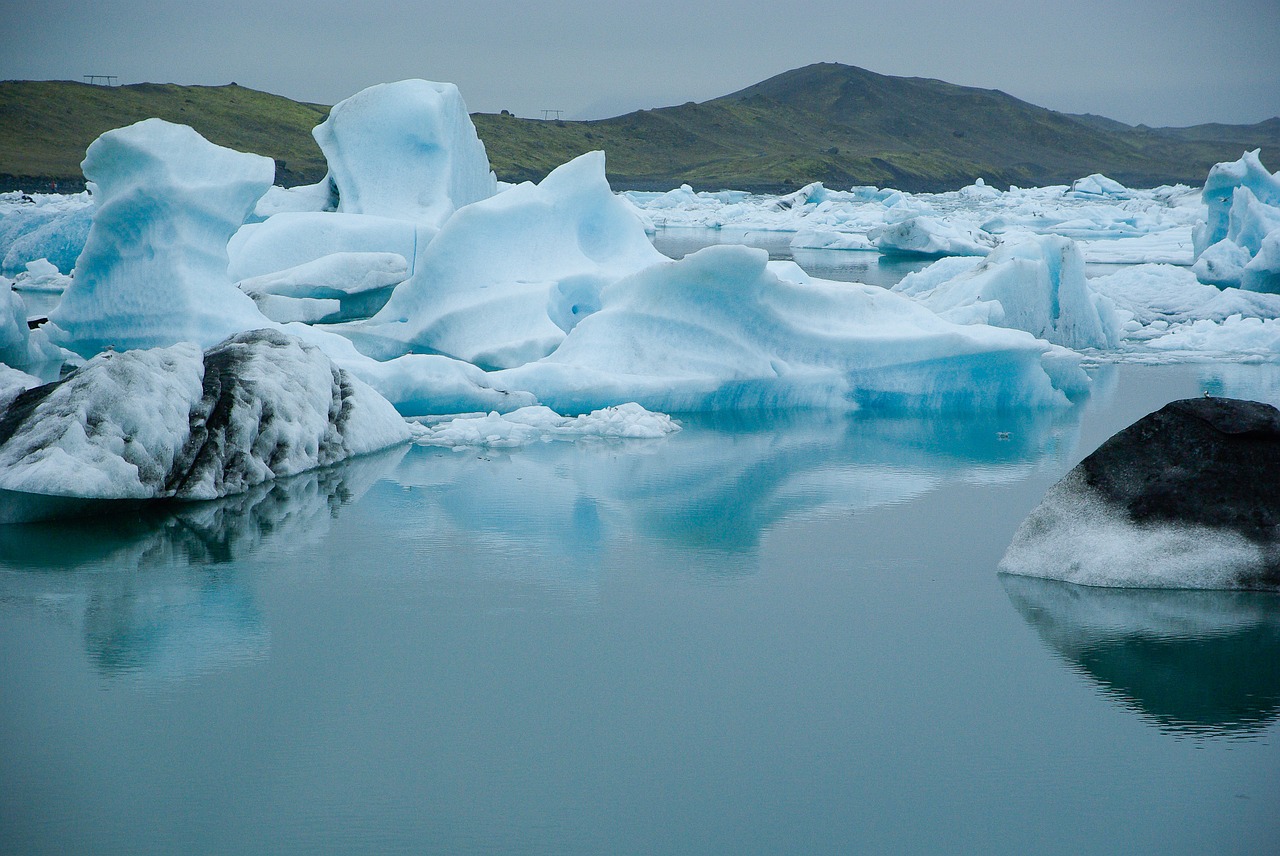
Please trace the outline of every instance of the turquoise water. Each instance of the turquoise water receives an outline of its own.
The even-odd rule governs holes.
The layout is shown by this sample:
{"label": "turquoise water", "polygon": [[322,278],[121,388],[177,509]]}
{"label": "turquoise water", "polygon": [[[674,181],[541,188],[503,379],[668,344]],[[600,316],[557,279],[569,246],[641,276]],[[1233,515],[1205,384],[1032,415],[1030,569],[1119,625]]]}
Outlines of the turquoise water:
{"label": "turquoise water", "polygon": [[1171,398],[1212,392],[1274,399],[1280,387],[1274,366],[1122,367],[1099,370],[1094,397],[1075,411],[1017,417],[887,418],[806,414],[684,420],[685,430],[662,441],[546,444],[510,452],[411,448],[163,516],[0,530],[0,853],[39,853],[1263,853],[1280,841],[1280,597],[1254,594],[1098,591],[998,576],[995,567],[1017,524],[1062,473],[1114,431]]}

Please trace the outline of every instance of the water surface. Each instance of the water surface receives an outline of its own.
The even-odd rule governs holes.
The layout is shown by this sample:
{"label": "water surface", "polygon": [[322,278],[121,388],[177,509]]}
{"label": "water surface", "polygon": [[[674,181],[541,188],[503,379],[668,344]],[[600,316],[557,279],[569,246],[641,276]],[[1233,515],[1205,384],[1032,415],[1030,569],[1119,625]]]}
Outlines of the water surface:
{"label": "water surface", "polygon": [[684,419],[686,429],[662,441],[549,444],[507,452],[410,448],[160,516],[4,529],[0,547],[0,851],[20,853],[912,853],[1268,853],[1279,839],[1280,599],[1241,593],[1104,592],[999,576],[994,569],[1016,526],[1057,478],[1109,434],[1166,401],[1203,391],[1276,398],[1276,375],[1265,366],[1119,367],[1099,370],[1094,396],[1080,408],[1054,413],[921,418],[796,414]]}

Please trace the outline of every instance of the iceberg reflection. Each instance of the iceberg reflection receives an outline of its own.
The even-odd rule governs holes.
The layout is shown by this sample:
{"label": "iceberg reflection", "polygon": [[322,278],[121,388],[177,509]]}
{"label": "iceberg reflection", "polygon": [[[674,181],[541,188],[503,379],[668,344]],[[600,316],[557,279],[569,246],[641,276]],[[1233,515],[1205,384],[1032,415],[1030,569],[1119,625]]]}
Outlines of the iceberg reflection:
{"label": "iceberg reflection", "polygon": [[378,479],[392,469],[406,450],[401,449],[268,484],[223,500],[137,509],[115,516],[76,521],[0,526],[0,605],[57,615],[80,630],[91,661],[103,674],[164,678],[186,677],[266,657],[270,638],[257,605],[244,561],[275,545],[306,543],[323,536],[342,507],[358,499]]}
{"label": "iceberg reflection", "polygon": [[661,440],[534,445],[517,451],[413,449],[396,473],[396,480],[422,497],[412,512],[417,527],[445,526],[479,541],[521,551],[521,573],[544,561],[553,578],[567,567],[580,571],[598,566],[602,549],[637,536],[658,544],[699,553],[698,567],[750,573],[761,538],[782,523],[804,517],[855,512],[905,502],[952,482],[986,483],[1016,481],[1041,468],[1065,469],[1076,441],[1079,411],[893,417],[808,411],[758,415],[681,416],[686,429]]}
{"label": "iceberg reflection", "polygon": [[1035,578],[1001,575],[1000,579],[1013,605],[1048,645],[1074,669],[1097,683],[1103,692],[1166,732],[1187,735],[1253,736],[1280,717],[1280,595],[1252,592],[1120,589],[1097,588]]}

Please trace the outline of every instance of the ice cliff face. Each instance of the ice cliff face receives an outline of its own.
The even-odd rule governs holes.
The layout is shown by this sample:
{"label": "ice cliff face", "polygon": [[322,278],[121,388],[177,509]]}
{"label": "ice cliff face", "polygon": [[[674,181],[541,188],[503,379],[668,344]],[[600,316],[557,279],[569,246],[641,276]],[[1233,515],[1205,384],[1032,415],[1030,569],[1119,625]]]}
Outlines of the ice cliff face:
{"label": "ice cliff face", "polygon": [[402,442],[410,436],[405,422],[383,398],[336,366],[318,350],[277,331],[261,330],[238,334],[203,353],[195,344],[181,343],[165,348],[101,354],[61,381],[25,391],[0,416],[0,489],[35,494],[103,499],[208,499],[238,493],[268,480],[327,465]]}

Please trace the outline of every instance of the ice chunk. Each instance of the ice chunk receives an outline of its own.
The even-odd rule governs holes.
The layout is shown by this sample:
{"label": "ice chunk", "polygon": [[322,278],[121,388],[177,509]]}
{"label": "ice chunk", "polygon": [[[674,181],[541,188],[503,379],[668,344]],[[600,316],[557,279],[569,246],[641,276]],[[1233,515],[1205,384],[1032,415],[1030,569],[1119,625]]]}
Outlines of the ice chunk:
{"label": "ice chunk", "polygon": [[1118,182],[1102,174],[1096,173],[1074,181],[1071,186],[1069,193],[1078,196],[1090,197],[1103,196],[1117,198],[1126,198],[1131,195],[1128,189]]}
{"label": "ice chunk", "polygon": [[517,366],[550,353],[581,318],[597,309],[601,287],[624,276],[667,259],[654,249],[630,205],[612,194],[605,177],[604,153],[590,152],[556,169],[537,185],[526,183],[456,212],[423,254],[412,278],[398,286],[386,306],[368,322],[346,331],[363,351],[381,359],[409,352],[435,352],[488,368]]}
{"label": "ice chunk", "polygon": [[228,243],[228,274],[236,282],[286,271],[338,253],[387,253],[397,255],[408,261],[410,275],[417,257],[427,246],[436,232],[434,228],[391,218],[352,214],[303,212],[278,214],[265,221],[246,225],[239,229]]}
{"label": "ice chunk", "polygon": [[1244,267],[1241,279],[1241,287],[1249,291],[1280,294],[1280,229],[1275,229],[1263,238],[1256,254]]}
{"label": "ice chunk", "polygon": [[584,438],[609,439],[655,439],[680,430],[680,426],[666,414],[651,412],[632,402],[573,417],[565,417],[543,406],[524,407],[503,415],[493,412],[486,415],[460,417],[432,425],[423,425],[415,439],[416,443],[429,446],[509,448],[556,440],[576,440]]}
{"label": "ice chunk", "polygon": [[336,211],[338,203],[338,191],[328,174],[319,182],[312,185],[293,187],[272,186],[256,204],[253,213],[256,218],[264,219],[283,213],[318,212],[329,212]]}
{"label": "ice chunk", "polygon": [[0,270],[9,271],[21,269],[27,262],[43,258],[47,259],[63,272],[70,272],[85,244],[93,217],[94,205],[88,192],[69,196],[38,193],[30,204],[0,204]]}
{"label": "ice chunk", "polygon": [[343,305],[336,299],[298,298],[267,294],[253,294],[252,297],[260,312],[270,320],[282,323],[299,322],[311,324],[339,316]]}
{"label": "ice chunk", "polygon": [[1280,320],[1232,315],[1220,322],[1209,320],[1199,320],[1177,327],[1148,343],[1149,348],[1175,355],[1179,354],[1202,358],[1208,355],[1237,357],[1253,357],[1274,360],[1280,357]]}
{"label": "ice chunk", "polygon": [[[1052,343],[1075,349],[1117,347],[1122,337],[1122,321],[1109,300],[1093,292],[1085,278],[1083,257],[1072,240],[1054,236],[1039,236],[1020,243],[1002,245],[976,267],[938,283],[926,292],[920,287],[933,281],[934,277],[907,278],[895,290],[913,294],[926,306],[956,323],[991,324],[1023,330]],[[961,266],[950,262],[948,268]]]}
{"label": "ice chunk", "polygon": [[207,499],[241,492],[257,484],[391,446],[409,438],[409,428],[391,406],[367,386],[332,364],[320,351],[278,331],[260,330],[236,335],[204,353],[193,343],[180,343],[167,348],[100,354],[62,381],[23,392],[0,418],[0,490],[31,494],[104,499],[180,498]]}
{"label": "ice chunk", "polygon": [[327,119],[312,131],[329,164],[330,177],[338,191],[338,212],[402,218],[439,228],[456,209],[496,194],[496,181],[457,87],[449,83],[406,80],[370,87],[335,105]]}
{"label": "ice chunk", "polygon": [[61,362],[64,352],[49,342],[44,330],[30,331],[25,301],[13,288],[12,283],[4,277],[0,277],[0,366],[5,364],[14,368],[29,368],[44,363]]}
{"label": "ice chunk", "polygon": [[191,128],[153,118],[104,134],[90,146],[82,166],[87,179],[95,183],[98,206],[85,250],[77,263],[74,281],[51,316],[51,339],[86,357],[112,346],[121,349],[155,347],[185,340],[209,347],[232,333],[263,326],[265,319],[247,296],[235,288],[227,273],[227,242],[272,182],[275,166],[270,158],[236,152],[208,142]]}
{"label": "ice chunk", "polygon": [[1086,383],[1077,366],[1043,361],[1048,346],[1019,331],[952,325],[913,301],[877,287],[812,280],[803,285],[781,279],[768,268],[765,251],[733,246],[713,246],[676,261],[651,267],[603,289],[600,310],[579,322],[550,357],[493,375],[512,388],[528,389],[557,412],[580,413],[630,400],[664,412],[787,407],[851,408],[861,406],[932,409],[1054,405],[1067,401],[1063,391],[1080,392]]}
{"label": "ice chunk", "polygon": [[1203,319],[1221,322],[1233,315],[1260,318],[1280,318],[1280,295],[1258,294],[1233,288],[1222,289],[1199,282],[1195,274],[1185,268],[1168,265],[1147,264],[1123,269],[1112,274],[1089,280],[1089,287],[1108,298],[1122,311],[1128,313],[1140,327],[1150,328],[1142,334],[1147,337],[1157,332],[1163,335],[1169,326]]}
{"label": "ice chunk", "polygon": [[536,404],[537,400],[530,392],[507,386],[487,372],[471,364],[440,355],[412,354],[385,361],[377,361],[360,353],[348,339],[329,331],[298,324],[288,324],[284,330],[318,347],[340,367],[368,384],[389,401],[406,417],[497,411],[504,412]]}
{"label": "ice chunk", "polygon": [[288,297],[339,298],[396,285],[408,277],[409,267],[405,257],[397,253],[379,252],[341,252],[326,255],[312,261],[279,271],[241,280],[238,286],[252,296],[269,294]]}
{"label": "ice chunk", "polygon": [[1191,269],[1202,283],[1226,287],[1240,285],[1244,275],[1244,269],[1252,259],[1248,250],[1225,238],[1203,250]]}
{"label": "ice chunk", "polygon": [[72,282],[72,278],[61,273],[57,267],[44,258],[40,258],[26,263],[25,270],[17,275],[14,280],[14,287],[24,291],[62,293]]}
{"label": "ice chunk", "polygon": [[1208,398],[1175,401],[1115,435],[1053,487],[1020,527],[999,566],[1004,572],[1098,586],[1163,588],[1280,589],[1280,564],[1276,532],[1280,529],[1280,485],[1273,476],[1280,456],[1280,410],[1258,402]]}
{"label": "ice chunk", "polygon": [[36,377],[16,369],[0,360],[0,413],[2,413],[18,395],[26,390],[40,385],[41,381]]}
{"label": "ice chunk", "polygon": [[997,244],[995,237],[980,229],[969,228],[927,216],[917,216],[871,230],[869,237],[884,254],[931,256],[980,256],[988,254]]}
{"label": "ice chunk", "polygon": [[797,232],[789,244],[794,248],[844,250],[868,250],[875,249],[875,245],[871,241],[866,234],[855,232],[844,232],[814,229],[805,229]]}
{"label": "ice chunk", "polygon": [[1245,153],[1238,161],[1220,163],[1211,168],[1202,192],[1202,199],[1207,208],[1206,219],[1197,228],[1194,234],[1195,244],[1195,254],[1197,258],[1210,246],[1227,237],[1231,213],[1235,199],[1235,191],[1239,188],[1247,188],[1256,199],[1267,205],[1280,206],[1280,179],[1270,173],[1262,164],[1259,157],[1260,149]]}

